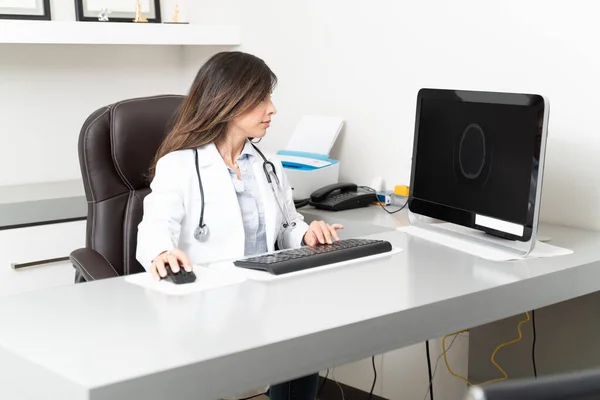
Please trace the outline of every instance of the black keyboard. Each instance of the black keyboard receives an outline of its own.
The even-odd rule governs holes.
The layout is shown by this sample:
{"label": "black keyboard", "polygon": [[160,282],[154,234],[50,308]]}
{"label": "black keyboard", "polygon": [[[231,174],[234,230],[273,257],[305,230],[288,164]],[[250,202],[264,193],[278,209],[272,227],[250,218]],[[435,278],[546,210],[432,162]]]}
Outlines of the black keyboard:
{"label": "black keyboard", "polygon": [[381,240],[357,239],[346,239],[330,244],[326,244],[314,246],[307,246],[295,249],[291,249],[242,259],[234,261],[234,265],[240,267],[265,271],[275,275],[279,275],[349,260],[392,251],[392,247],[389,242]]}

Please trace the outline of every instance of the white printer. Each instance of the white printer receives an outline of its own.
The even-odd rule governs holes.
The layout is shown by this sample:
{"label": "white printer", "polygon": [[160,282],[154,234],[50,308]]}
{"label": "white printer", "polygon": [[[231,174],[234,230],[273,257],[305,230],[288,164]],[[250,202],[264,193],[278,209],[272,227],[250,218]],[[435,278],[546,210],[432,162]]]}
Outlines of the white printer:
{"label": "white printer", "polygon": [[305,115],[299,121],[286,149],[278,151],[277,155],[285,171],[293,191],[293,200],[298,201],[308,199],[313,192],[327,185],[338,183],[339,179],[339,162],[329,158],[329,153],[343,125],[343,119],[339,117],[309,115]]}
{"label": "white printer", "polygon": [[293,192],[293,199],[296,201],[308,199],[312,193],[322,187],[338,182],[339,176],[339,161],[329,159],[327,155],[323,155],[285,150],[280,150],[277,154],[284,168]]}

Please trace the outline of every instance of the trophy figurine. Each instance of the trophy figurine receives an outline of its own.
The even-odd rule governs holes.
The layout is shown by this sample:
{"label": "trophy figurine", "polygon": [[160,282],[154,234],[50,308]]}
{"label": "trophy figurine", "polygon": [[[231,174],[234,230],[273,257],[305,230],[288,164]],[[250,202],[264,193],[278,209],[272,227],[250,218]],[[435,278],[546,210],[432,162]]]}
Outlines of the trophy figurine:
{"label": "trophy figurine", "polygon": [[173,11],[172,21],[175,23],[179,23],[179,16],[180,12],[179,9],[179,5],[178,2],[175,6],[174,13]]}
{"label": "trophy figurine", "polygon": [[104,8],[102,8],[98,16],[98,20],[101,22],[105,22],[109,21],[109,19],[108,15],[110,12],[108,9]]}
{"label": "trophy figurine", "polygon": [[169,24],[188,24],[188,22],[181,22],[180,19],[180,12],[179,3],[176,3],[172,16],[172,21],[166,22],[164,23]]}
{"label": "trophy figurine", "polygon": [[145,23],[143,22],[148,22],[148,20],[142,13],[141,9],[141,5],[140,0],[137,0],[136,5],[136,9],[135,20],[134,18],[133,22],[140,22]]}

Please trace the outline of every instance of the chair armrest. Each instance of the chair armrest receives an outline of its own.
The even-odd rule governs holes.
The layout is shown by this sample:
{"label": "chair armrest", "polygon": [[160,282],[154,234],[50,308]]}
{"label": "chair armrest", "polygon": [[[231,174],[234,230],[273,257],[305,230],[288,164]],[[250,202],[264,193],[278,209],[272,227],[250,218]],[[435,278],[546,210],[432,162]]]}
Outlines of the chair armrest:
{"label": "chair armrest", "polygon": [[69,257],[74,267],[86,281],[90,281],[109,278],[118,277],[119,275],[115,269],[104,256],[92,249],[86,248],[80,248],[70,253]]}

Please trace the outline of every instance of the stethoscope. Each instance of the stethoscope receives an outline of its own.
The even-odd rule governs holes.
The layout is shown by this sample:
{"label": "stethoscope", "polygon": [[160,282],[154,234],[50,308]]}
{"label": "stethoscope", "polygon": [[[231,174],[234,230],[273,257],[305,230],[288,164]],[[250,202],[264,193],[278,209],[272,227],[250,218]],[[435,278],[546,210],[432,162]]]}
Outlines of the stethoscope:
{"label": "stethoscope", "polygon": [[[275,171],[275,167],[273,163],[267,160],[263,153],[253,144],[252,145],[263,160],[263,170],[266,178],[272,190],[279,209],[283,216],[284,221],[282,225],[284,230],[297,224],[289,221],[289,214],[287,204],[283,195],[280,182]],[[208,227],[204,222],[204,209],[205,207],[203,187],[199,169],[197,149],[194,148],[195,165],[201,197],[201,209],[199,223],[194,232],[194,238],[200,242],[206,241],[209,235],[209,231]]]}

